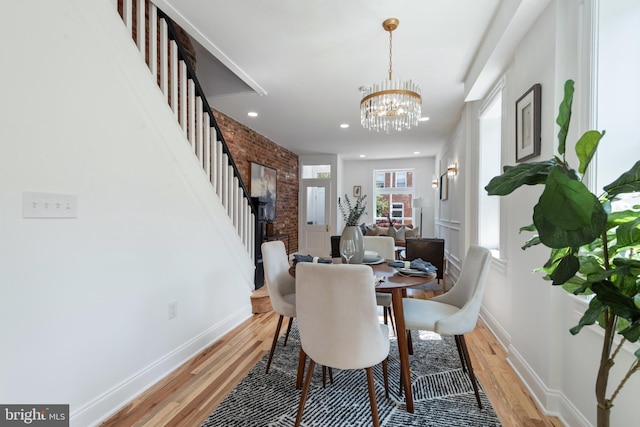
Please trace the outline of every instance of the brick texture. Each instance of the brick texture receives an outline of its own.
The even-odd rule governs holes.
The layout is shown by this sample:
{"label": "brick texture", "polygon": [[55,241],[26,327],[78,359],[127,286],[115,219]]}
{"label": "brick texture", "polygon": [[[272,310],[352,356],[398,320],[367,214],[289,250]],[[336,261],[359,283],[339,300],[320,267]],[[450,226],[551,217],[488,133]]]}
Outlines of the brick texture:
{"label": "brick texture", "polygon": [[290,237],[290,253],[298,251],[298,217],[299,167],[297,155],[220,112],[213,110],[215,118],[246,186],[250,190],[250,174],[251,162],[259,163],[277,170],[276,217],[274,224],[276,233],[287,233]]}

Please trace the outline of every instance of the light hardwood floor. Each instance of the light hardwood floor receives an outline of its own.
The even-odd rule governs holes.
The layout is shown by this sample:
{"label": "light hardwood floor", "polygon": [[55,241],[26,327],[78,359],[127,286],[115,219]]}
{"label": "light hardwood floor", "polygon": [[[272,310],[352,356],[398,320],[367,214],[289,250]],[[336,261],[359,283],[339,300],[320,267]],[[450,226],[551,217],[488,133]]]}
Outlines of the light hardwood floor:
{"label": "light hardwood floor", "polygon": [[[148,427],[167,426],[199,426],[232,389],[269,349],[278,316],[270,312],[255,315],[131,402],[101,425],[105,427],[142,426]],[[504,427],[525,427],[534,426],[561,427],[562,423],[557,418],[545,416],[538,408],[522,383],[506,361],[506,353],[483,323],[479,322],[474,332],[466,336],[476,374]],[[411,297],[428,298],[432,295],[428,292],[410,292]]]}

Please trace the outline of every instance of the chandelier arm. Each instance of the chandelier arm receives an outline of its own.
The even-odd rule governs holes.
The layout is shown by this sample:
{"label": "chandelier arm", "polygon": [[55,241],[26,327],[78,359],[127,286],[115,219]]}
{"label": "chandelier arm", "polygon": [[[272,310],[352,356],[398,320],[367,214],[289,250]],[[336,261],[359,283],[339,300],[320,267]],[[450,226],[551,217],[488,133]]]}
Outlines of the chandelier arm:
{"label": "chandelier arm", "polygon": [[362,98],[360,105],[362,106],[364,104],[369,100],[375,97],[386,95],[394,94],[399,95],[407,95],[416,98],[421,104],[422,99],[420,94],[416,92],[407,90],[395,90],[385,90],[372,93]]}

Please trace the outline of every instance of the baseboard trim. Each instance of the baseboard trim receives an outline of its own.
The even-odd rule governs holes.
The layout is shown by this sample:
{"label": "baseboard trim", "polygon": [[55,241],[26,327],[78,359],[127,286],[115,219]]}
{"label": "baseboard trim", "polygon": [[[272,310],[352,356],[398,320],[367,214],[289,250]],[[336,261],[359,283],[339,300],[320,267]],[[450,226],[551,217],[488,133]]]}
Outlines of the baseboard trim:
{"label": "baseboard trim", "polygon": [[184,344],[157,360],[130,377],[76,410],[71,409],[70,418],[71,426],[96,426],[119,410],[129,402],[172,372],[217,340],[251,316],[251,305],[249,302],[234,313],[188,341]]}
{"label": "baseboard trim", "polygon": [[507,361],[521,380],[529,392],[538,407],[547,415],[557,417],[562,421],[563,425],[581,427],[591,427],[592,425],[561,391],[549,389],[530,367],[513,346],[509,346]]}

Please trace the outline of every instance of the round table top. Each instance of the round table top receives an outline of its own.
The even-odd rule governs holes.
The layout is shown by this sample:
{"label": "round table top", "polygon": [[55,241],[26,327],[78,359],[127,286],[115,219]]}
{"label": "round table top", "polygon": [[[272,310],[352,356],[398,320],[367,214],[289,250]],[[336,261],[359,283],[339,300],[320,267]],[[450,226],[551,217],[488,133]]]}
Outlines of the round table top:
{"label": "round table top", "polygon": [[[397,269],[387,264],[393,260],[387,260],[379,264],[361,264],[363,265],[367,265],[372,268],[373,272],[376,276],[385,276],[387,279],[376,286],[376,291],[382,291],[400,288],[407,288],[428,283],[436,279],[436,273],[425,276],[409,276],[399,273]],[[341,258],[332,258],[333,264],[342,264]],[[289,270],[290,274],[295,278],[295,266],[291,266]]]}

